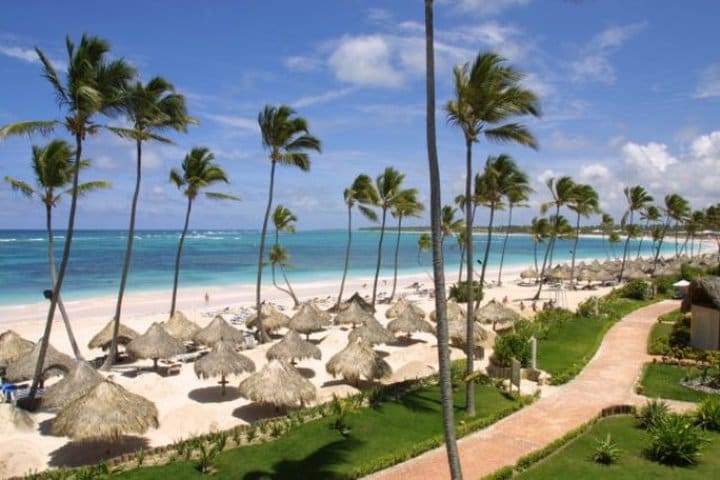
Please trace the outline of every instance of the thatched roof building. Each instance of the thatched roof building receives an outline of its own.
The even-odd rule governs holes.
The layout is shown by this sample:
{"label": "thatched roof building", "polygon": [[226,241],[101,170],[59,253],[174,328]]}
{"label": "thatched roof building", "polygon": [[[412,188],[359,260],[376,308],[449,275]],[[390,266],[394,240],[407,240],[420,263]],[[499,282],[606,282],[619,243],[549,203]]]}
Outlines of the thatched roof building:
{"label": "thatched roof building", "polygon": [[[108,349],[112,340],[114,324],[114,320],[110,320],[90,341],[87,346],[91,349],[100,348],[104,350]],[[139,333],[121,323],[119,324],[118,342],[119,345],[126,345],[139,336]]]}
{"label": "thatched roof building", "polygon": [[395,336],[389,331],[378,321],[373,317],[368,319],[359,327],[354,329],[349,333],[348,338],[349,342],[355,342],[360,337],[372,345],[385,343],[386,344],[394,343],[396,340]]}
{"label": "thatched roof building", "polygon": [[[268,331],[273,331],[287,326],[290,320],[290,317],[276,309],[272,304],[262,304],[261,309],[264,328]],[[257,313],[254,313],[246,319],[245,325],[249,328],[256,328],[257,324]]]}
{"label": "thatched roof building", "polygon": [[217,315],[206,327],[202,329],[195,335],[194,340],[197,343],[203,344],[211,347],[222,340],[234,342],[240,344],[245,345],[245,338],[243,332],[233,327],[221,316]]}
{"label": "thatched roof building", "polygon": [[367,313],[373,314],[375,311],[374,307],[367,301],[356,291],[352,296],[345,301],[343,305],[343,309],[348,306],[352,303],[356,303],[362,307]]}
{"label": "thatched roof building", "polygon": [[309,334],[323,329],[325,323],[315,310],[308,304],[303,304],[291,319],[288,325],[289,328],[305,335],[309,339]]}
{"label": "thatched roof building", "polygon": [[12,330],[8,330],[0,335],[0,367],[6,366],[13,361],[22,355],[32,350],[34,346],[33,342],[23,338]]}
{"label": "thatched roof building", "polygon": [[161,324],[166,331],[172,336],[182,341],[191,341],[200,330],[200,326],[194,322],[188,319],[186,315],[180,311],[176,311],[171,318]]}
{"label": "thatched roof building", "polygon": [[307,341],[302,339],[297,331],[290,329],[283,339],[268,349],[266,356],[267,360],[277,359],[284,360],[292,363],[299,359],[310,358],[321,359],[321,350],[315,345]]}
{"label": "thatched roof building", "polygon": [[274,405],[278,407],[303,406],[316,398],[316,388],[310,381],[306,379],[291,365],[283,360],[273,359],[259,371],[241,382],[239,388],[241,395],[258,403]]}
{"label": "thatched roof building", "polygon": [[63,378],[52,385],[46,388],[42,398],[42,406],[51,409],[62,408],[88,392],[98,384],[104,380],[104,377],[99,373],[86,361],[78,361],[73,369]]}
{"label": "thatched roof building", "polygon": [[[464,308],[460,305],[453,299],[449,299],[446,303],[446,309],[448,320],[452,319],[456,317],[465,318],[466,316],[466,312]],[[430,313],[429,317],[431,321],[436,322],[436,311],[434,310]]]}
{"label": "thatched roof building", "polygon": [[414,314],[420,316],[421,318],[425,318],[426,313],[420,306],[415,303],[410,301],[403,297],[401,298],[390,307],[388,309],[385,314],[386,318],[390,319],[395,318],[403,311],[408,308],[411,309]]}
{"label": "thatched roof building", "polygon": [[357,303],[354,302],[349,304],[347,308],[337,314],[335,318],[335,324],[339,325],[346,324],[352,324],[354,326],[359,324],[363,324],[366,319],[371,318],[375,319],[371,314],[366,311]]}
{"label": "thatched roof building", "polygon": [[[24,381],[33,378],[38,360],[41,344],[39,340],[32,350],[21,355],[8,365],[6,369],[5,377],[12,382]],[[63,373],[67,373],[75,366],[75,361],[67,355],[56,350],[53,346],[49,344],[45,355],[45,359],[43,365],[43,378]]]}
{"label": "thatched roof building", "polygon": [[233,343],[225,341],[221,341],[216,344],[213,351],[199,359],[194,364],[194,369],[197,376],[201,378],[221,377],[220,383],[222,387],[221,395],[225,395],[226,376],[231,375],[236,375],[245,372],[255,372],[255,364],[251,359],[237,352]]}
{"label": "thatched roof building", "polygon": [[512,322],[513,323],[522,319],[520,314],[496,301],[491,301],[475,311],[475,318],[477,322],[488,324],[503,324]]}
{"label": "thatched roof building", "polygon": [[27,411],[22,409],[11,403],[0,403],[0,434],[11,435],[20,432],[32,432],[35,428],[35,423],[32,417]]}
{"label": "thatched roof building", "polygon": [[334,376],[340,375],[346,380],[352,382],[357,383],[361,377],[371,380],[377,379],[389,376],[392,372],[391,366],[374,351],[369,343],[360,337],[355,341],[348,344],[344,349],[333,356],[326,365],[326,371]]}
{"label": "thatched roof building", "polygon": [[415,332],[421,331],[422,332],[435,333],[435,328],[429,323],[415,314],[413,314],[411,310],[406,309],[398,315],[398,317],[388,323],[387,328],[391,333],[403,332],[409,335]]}
{"label": "thatched roof building", "polygon": [[160,323],[154,322],[144,334],[131,341],[127,346],[127,351],[136,358],[152,359],[154,363],[154,368],[157,369],[157,360],[163,358],[169,358],[186,352],[186,349],[182,341],[170,335]]}

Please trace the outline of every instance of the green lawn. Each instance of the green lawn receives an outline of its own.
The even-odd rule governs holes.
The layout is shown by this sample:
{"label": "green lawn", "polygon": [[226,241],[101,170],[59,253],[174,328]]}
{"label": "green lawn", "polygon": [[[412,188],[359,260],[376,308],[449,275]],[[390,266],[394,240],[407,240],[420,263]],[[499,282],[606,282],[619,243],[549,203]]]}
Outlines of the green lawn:
{"label": "green lawn", "polygon": [[679,310],[681,309],[676,309],[659,317],[659,320],[663,322],[669,322],[674,323],[678,321],[683,318],[684,314]]}
{"label": "green lawn", "polygon": [[[226,451],[219,455],[214,463],[218,471],[211,477],[218,479],[329,479],[348,478],[357,467],[376,461],[382,457],[394,453],[399,454],[420,443],[442,434],[439,387],[431,387],[407,395],[395,402],[385,402],[377,409],[363,408],[348,415],[347,422],[352,429],[348,438],[344,437],[333,427],[334,417],[328,417],[299,426],[277,440],[257,445],[247,446]],[[200,475],[191,462],[179,462],[165,467],[153,467],[127,472],[117,477],[128,479],[151,479],[164,478],[181,479],[196,478]],[[477,386],[476,391],[477,417],[492,418],[504,410],[517,406],[518,402],[507,399],[495,387]],[[465,392],[460,388],[455,393],[455,414],[458,421],[464,418],[462,406]]]}
{"label": "green lawn", "polygon": [[[628,416],[609,418],[598,422],[590,431],[582,435],[558,452],[515,478],[524,479],[579,479],[588,480],[597,479],[630,480],[651,479],[655,480],[668,479],[705,479],[718,478],[720,470],[720,434],[706,431],[704,435],[711,441],[703,447],[700,463],[693,467],[668,467],[647,459],[641,454],[648,441],[648,433],[635,427],[633,418]],[[605,437],[609,433],[623,453],[618,463],[607,466],[600,465],[591,460],[591,456],[594,450],[595,439]]]}
{"label": "green lawn", "polygon": [[[657,363],[651,363],[646,366],[641,382],[644,389],[644,395],[653,398],[659,398],[695,402],[699,402],[711,395],[682,386],[680,382],[688,373],[690,367],[686,367]],[[692,374],[698,374],[697,369],[692,369]]]}
{"label": "green lawn", "polygon": [[667,339],[668,339],[673,327],[673,323],[660,322],[654,324],[650,332],[648,339],[648,353],[654,355],[662,354],[661,352],[654,350],[652,347],[655,342],[660,339],[664,339],[663,344],[667,345]]}

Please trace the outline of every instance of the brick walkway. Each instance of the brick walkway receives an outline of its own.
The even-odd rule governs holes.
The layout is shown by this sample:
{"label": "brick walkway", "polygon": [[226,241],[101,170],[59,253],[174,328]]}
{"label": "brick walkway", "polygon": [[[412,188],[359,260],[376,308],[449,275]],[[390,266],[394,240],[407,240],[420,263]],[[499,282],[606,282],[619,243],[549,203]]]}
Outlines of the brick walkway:
{"label": "brick walkway", "polygon": [[[478,479],[504,466],[512,466],[523,456],[544,446],[595,417],[603,407],[621,404],[637,404],[646,402],[644,398],[634,394],[633,387],[641,372],[643,364],[652,358],[645,352],[650,328],[660,314],[673,310],[679,306],[678,301],[663,301],[638,310],[625,317],[610,329],[597,353],[582,372],[573,380],[518,412],[485,429],[463,438],[458,442],[464,479]],[[374,480],[400,480],[425,478],[435,480],[450,479],[445,449],[441,447],[401,464],[377,473],[367,478]]]}

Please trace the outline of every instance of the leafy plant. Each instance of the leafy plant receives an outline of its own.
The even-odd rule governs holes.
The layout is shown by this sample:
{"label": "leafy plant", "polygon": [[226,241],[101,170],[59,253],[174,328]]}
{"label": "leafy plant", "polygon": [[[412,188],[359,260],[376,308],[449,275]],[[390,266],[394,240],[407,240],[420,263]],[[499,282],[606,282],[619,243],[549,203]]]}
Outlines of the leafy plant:
{"label": "leafy plant", "polygon": [[197,450],[198,450],[198,459],[196,465],[198,471],[203,474],[209,473],[213,462],[217,454],[219,453],[216,447],[208,444],[204,442],[199,442]]}
{"label": "leafy plant", "polygon": [[270,425],[270,433],[271,437],[276,438],[277,438],[282,435],[285,431],[285,426],[284,422],[278,421],[274,422]]}
{"label": "leafy plant", "polygon": [[[454,300],[459,303],[467,303],[468,293],[468,285],[466,281],[454,284],[450,287],[448,295],[449,298]],[[473,293],[473,297],[474,301],[481,301],[483,296],[481,290],[480,285],[478,281],[473,281],[472,283],[474,292]]]}
{"label": "leafy plant", "polygon": [[668,345],[674,349],[682,349],[688,347],[690,342],[690,318],[683,316],[674,324],[668,339]]}
{"label": "leafy plant", "polygon": [[139,448],[136,452],[135,459],[137,468],[141,468],[143,465],[145,457],[145,452],[144,448]]}
{"label": "leafy plant", "polygon": [[620,457],[620,450],[617,445],[613,440],[610,434],[609,434],[603,439],[595,439],[595,445],[592,458],[597,463],[608,465],[617,462]]}
{"label": "leafy plant", "polygon": [[231,430],[231,436],[235,445],[239,445],[241,442],[241,429],[238,427],[236,427]]}
{"label": "leafy plant", "polygon": [[695,414],[695,424],[700,427],[707,430],[720,431],[720,399],[710,397],[704,400],[700,405]]}
{"label": "leafy plant", "polygon": [[218,452],[222,452],[225,448],[227,443],[227,433],[224,431],[219,431],[213,436],[212,441],[214,445]]}
{"label": "leafy plant", "polygon": [[702,445],[709,441],[701,435],[701,430],[696,427],[684,416],[675,414],[669,414],[656,423],[650,430],[651,442],[645,453],[650,458],[666,465],[685,466],[697,463]]}
{"label": "leafy plant", "polygon": [[632,280],[616,290],[618,297],[639,300],[645,300],[651,298],[652,294],[651,289],[649,284],[642,280]]}
{"label": "leafy plant", "polygon": [[658,399],[654,399],[648,401],[636,414],[636,423],[638,427],[648,430],[654,427],[664,419],[669,413],[669,408],[666,402]]}
{"label": "leafy plant", "polygon": [[512,333],[510,334],[496,337],[493,355],[493,362],[497,365],[504,367],[511,367],[511,360],[513,357],[520,361],[523,366],[529,365],[531,354],[531,347],[528,341],[529,337],[518,333]]}

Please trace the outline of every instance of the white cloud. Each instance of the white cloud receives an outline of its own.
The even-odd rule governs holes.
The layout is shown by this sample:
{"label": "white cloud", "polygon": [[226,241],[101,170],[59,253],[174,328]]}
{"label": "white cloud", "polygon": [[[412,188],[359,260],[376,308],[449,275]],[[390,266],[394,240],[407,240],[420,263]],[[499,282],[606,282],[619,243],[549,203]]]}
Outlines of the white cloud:
{"label": "white cloud", "polygon": [[[698,136],[691,144],[691,151],[696,157],[702,159],[711,158],[720,159],[720,131],[715,131],[708,134]],[[720,166],[720,163],[715,166]]]}
{"label": "white cloud", "polygon": [[700,76],[699,81],[694,94],[694,98],[707,98],[720,96],[720,65],[712,65],[704,69]]}
{"label": "white cloud", "polygon": [[101,155],[92,159],[91,165],[97,169],[106,171],[110,170],[114,170],[118,168],[118,163],[112,158],[106,155]]}
{"label": "white cloud", "polygon": [[341,39],[334,52],[330,55],[329,64],[338,79],[351,84],[367,86],[394,87],[400,86],[403,81],[403,75],[401,71],[391,65],[391,49],[386,38],[380,35],[365,35],[361,36],[346,36]]}
{"label": "white cloud", "polygon": [[665,173],[669,166],[677,163],[677,159],[670,154],[667,150],[667,145],[661,143],[651,142],[645,145],[629,142],[622,146],[623,161],[628,165],[646,173]]}
{"label": "white cloud", "polygon": [[537,176],[537,179],[540,183],[545,184],[545,182],[551,178],[556,177],[560,176],[559,175],[558,173],[551,169],[547,169],[543,171]]}
{"label": "white cloud", "polygon": [[[0,54],[6,56],[24,61],[30,63],[40,64],[40,60],[34,49],[22,47],[6,45],[0,45]],[[56,70],[67,71],[67,63],[55,59],[49,58],[50,62]]]}
{"label": "white cloud", "polygon": [[598,163],[594,163],[581,166],[578,176],[581,182],[593,185],[595,185],[599,182],[606,182],[611,176],[610,170],[604,164]]}
{"label": "white cloud", "polygon": [[599,49],[608,49],[622,46],[628,39],[645,28],[646,24],[644,23],[636,23],[622,26],[613,26],[606,29],[596,36],[593,41]]}
{"label": "white cloud", "polygon": [[[477,25],[467,26],[458,26],[450,30],[441,30],[436,33],[436,37],[443,41],[465,46],[468,45],[481,44],[497,52],[501,55],[511,60],[516,61],[520,60],[526,56],[532,44],[521,37],[521,33],[515,26],[491,21]],[[466,60],[475,56],[477,52],[471,49],[464,49]]]}
{"label": "white cloud", "polygon": [[388,21],[392,19],[392,14],[385,9],[377,8],[368,8],[367,15],[369,21],[374,22],[384,22]]}
{"label": "white cloud", "polygon": [[353,92],[354,88],[346,88],[342,89],[329,91],[322,94],[311,96],[304,96],[292,102],[293,107],[299,108],[309,106],[325,103],[344,97]]}
{"label": "white cloud", "polygon": [[577,150],[586,147],[588,143],[587,139],[581,136],[568,136],[559,131],[555,131],[551,134],[550,143],[550,147],[560,150]]}
{"label": "white cloud", "polygon": [[227,115],[204,113],[202,116],[222,125],[228,126],[242,130],[254,133],[259,131],[259,127],[256,120],[244,117]]}
{"label": "white cloud", "polygon": [[284,59],[284,63],[287,68],[294,71],[308,72],[317,70],[323,66],[323,62],[321,59],[308,56],[292,56]]}
{"label": "white cloud", "polygon": [[483,16],[495,15],[508,8],[516,6],[523,6],[529,4],[531,0],[441,0],[439,4],[456,4],[456,10],[460,13],[471,13]]}
{"label": "white cloud", "polygon": [[581,50],[581,58],[569,64],[574,80],[583,80],[596,81],[611,84],[616,80],[615,70],[610,61],[610,55],[624,44],[633,36],[645,28],[646,23],[636,23],[620,26],[610,26],[592,38],[590,42]]}
{"label": "white cloud", "polygon": [[572,70],[573,70],[575,79],[584,79],[598,81],[604,83],[613,83],[616,79],[614,68],[607,57],[601,53],[589,55],[581,59],[571,63]]}

